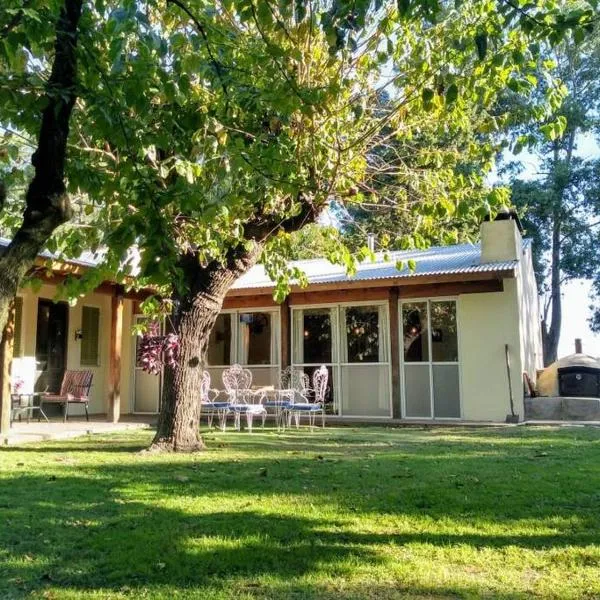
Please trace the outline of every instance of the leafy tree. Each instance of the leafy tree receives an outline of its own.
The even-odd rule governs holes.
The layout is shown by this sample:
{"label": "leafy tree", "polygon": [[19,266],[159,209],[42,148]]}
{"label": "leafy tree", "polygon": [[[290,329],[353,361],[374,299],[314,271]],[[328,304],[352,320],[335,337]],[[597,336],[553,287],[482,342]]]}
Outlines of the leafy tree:
{"label": "leafy tree", "polygon": [[[600,261],[596,250],[600,242],[600,160],[585,160],[577,156],[577,147],[583,134],[599,131],[598,112],[600,108],[600,38],[597,32],[580,45],[570,37],[552,51],[551,56],[556,62],[559,76],[568,90],[568,95],[562,106],[551,116],[555,119],[562,119],[565,124],[563,135],[555,135],[552,126],[543,126],[539,135],[532,129],[521,134],[520,140],[534,145],[541,164],[541,175],[533,180],[513,179],[512,196],[514,204],[522,210],[524,226],[534,241],[533,249],[536,272],[543,299],[542,314],[542,330],[544,354],[544,363],[548,365],[556,360],[562,321],[562,304],[561,291],[564,283],[575,278],[592,279],[596,288],[600,290]],[[596,313],[596,322],[600,323]]]}
{"label": "leafy tree", "polygon": [[[79,34],[85,68],[80,72],[81,102],[72,119],[68,188],[88,198],[85,215],[92,227],[66,226],[50,247],[69,255],[85,247],[107,247],[103,266],[66,286],[72,296],[106,278],[131,273],[131,247],[139,248],[139,283],[157,286],[172,334],[178,338],[178,359],[165,368],[164,393],[154,448],[185,451],[200,448],[198,392],[210,333],[230,285],[260,259],[278,281],[277,298],[287,293],[290,279],[301,275],[285,266],[292,249],[292,234],[319,219],[334,198],[341,204],[364,201],[373,167],[366,158],[393,138],[405,161],[395,164],[393,174],[399,186],[424,199],[421,213],[433,223],[451,213],[474,219],[505,199],[500,191],[486,189],[484,175],[494,156],[493,134],[504,126],[507,116],[496,109],[497,94],[508,87],[525,96],[534,90],[539,38],[560,38],[561,31],[591,20],[590,9],[564,13],[550,0],[532,8],[511,2],[466,0],[451,5],[433,0],[382,1],[356,0],[289,2],[242,0],[163,0],[111,2],[97,0],[88,13],[91,25]],[[349,249],[339,245],[328,256],[352,269],[355,261]],[[551,86],[539,106],[559,103],[561,92]],[[445,144],[415,144],[414,139],[447,140]],[[465,161],[479,167],[466,174],[459,168]],[[390,102],[381,108],[382,88],[389,92]],[[418,232],[406,238],[410,244],[421,244]]]}
{"label": "leafy tree", "polygon": [[[15,3],[4,4],[0,22],[0,122],[6,133],[0,144],[1,179],[0,184],[0,212],[16,229],[8,247],[0,256],[0,330],[2,334],[1,354],[3,366],[0,391],[4,398],[0,430],[8,427],[8,374],[5,370],[11,359],[10,330],[5,329],[11,304],[25,275],[55,229],[70,217],[70,204],[65,182],[65,164],[70,120],[77,95],[77,40],[83,0],[67,0],[63,2]],[[23,184],[22,174],[28,174],[23,164],[22,142],[26,135],[35,140],[31,153],[32,172],[22,205],[9,202],[9,195],[14,193],[14,184]],[[44,79],[38,64],[46,66],[51,53],[53,57],[48,78]]]}

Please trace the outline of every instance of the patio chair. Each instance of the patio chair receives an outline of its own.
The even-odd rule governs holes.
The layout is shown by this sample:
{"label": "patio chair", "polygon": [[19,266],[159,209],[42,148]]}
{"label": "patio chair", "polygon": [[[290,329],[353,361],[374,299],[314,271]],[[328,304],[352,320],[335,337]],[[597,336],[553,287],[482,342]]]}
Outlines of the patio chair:
{"label": "patio chair", "polygon": [[229,410],[229,401],[216,401],[221,391],[210,387],[211,383],[210,373],[206,370],[202,374],[201,389],[201,415],[206,412],[208,428],[211,428],[215,415],[218,418],[220,430],[224,431],[226,426],[226,421]]}
{"label": "patio chair", "polygon": [[45,392],[40,395],[40,407],[43,411],[43,404],[58,404],[62,406],[63,410],[63,416],[65,423],[68,418],[68,410],[69,404],[81,404],[85,407],[86,420],[89,421],[89,396],[93,378],[93,373],[89,370],[67,370],[64,374],[59,393],[51,393]]}
{"label": "patio chair", "polygon": [[241,414],[245,415],[249,433],[252,431],[253,420],[254,416],[262,416],[262,424],[264,425],[267,413],[265,406],[261,403],[262,397],[259,393],[254,393],[251,388],[252,380],[252,374],[250,370],[243,368],[240,364],[236,364],[224,371],[222,377],[225,390],[229,397],[229,409],[234,415],[234,425],[238,432],[241,428]]}
{"label": "patio chair", "polygon": [[292,416],[298,429],[301,415],[307,415],[311,430],[314,428],[317,415],[320,414],[323,428],[325,427],[325,396],[327,388],[328,378],[329,372],[323,364],[313,375],[313,389],[310,390],[308,384],[309,380],[308,376],[302,373],[303,377],[300,379],[299,402],[295,401],[288,406],[288,421],[291,426]]}

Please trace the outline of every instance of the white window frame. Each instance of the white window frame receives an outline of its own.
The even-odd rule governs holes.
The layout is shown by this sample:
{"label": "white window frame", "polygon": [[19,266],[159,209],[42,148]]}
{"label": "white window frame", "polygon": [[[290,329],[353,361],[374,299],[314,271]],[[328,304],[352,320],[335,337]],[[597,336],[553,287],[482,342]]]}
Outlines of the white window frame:
{"label": "white window frame", "polygon": [[[460,351],[461,345],[461,326],[459,314],[459,296],[441,296],[439,297],[427,297],[400,299],[398,309],[399,313],[398,320],[398,335],[400,350],[399,354],[401,387],[401,404],[402,418],[408,420],[458,421],[463,420],[463,402],[462,367]],[[455,301],[456,311],[457,341],[458,361],[433,361],[433,352],[430,302]],[[404,349],[402,341],[404,337],[403,326],[403,305],[408,304],[423,303],[427,303],[427,329],[429,337],[428,342],[428,360],[420,362],[405,362],[404,357]],[[435,417],[434,404],[433,366],[448,365],[457,366],[459,386],[459,417]],[[422,365],[428,368],[429,372],[430,400],[430,417],[408,416],[406,405],[407,396],[406,392],[405,365],[414,366]]]}
{"label": "white window frame", "polygon": [[[338,413],[331,416],[344,418],[341,394],[341,375],[342,367],[361,366],[375,366],[388,368],[388,387],[390,391],[388,400],[389,406],[389,414],[384,416],[362,415],[350,415],[349,417],[354,419],[375,420],[386,420],[393,417],[393,403],[391,357],[391,337],[389,304],[387,300],[308,304],[290,305],[291,341],[291,368],[318,367],[322,364],[331,368],[333,376],[334,395],[338,398]],[[384,307],[387,312],[388,331],[384,332],[388,337],[387,342],[387,360],[383,362],[340,362],[342,337],[340,333],[341,323],[341,308],[350,307],[360,307],[362,306]],[[296,363],[294,359],[295,333],[293,310],[321,309],[319,308],[334,308],[337,312],[337,321],[338,329],[335,333],[335,354],[337,360],[330,363]]]}

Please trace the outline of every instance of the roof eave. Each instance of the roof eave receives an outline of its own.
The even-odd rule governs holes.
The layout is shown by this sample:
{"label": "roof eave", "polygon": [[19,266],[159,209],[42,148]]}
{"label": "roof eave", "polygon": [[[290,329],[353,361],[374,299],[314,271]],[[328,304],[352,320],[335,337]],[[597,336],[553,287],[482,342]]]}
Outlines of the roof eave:
{"label": "roof eave", "polygon": [[[363,288],[399,287],[403,286],[458,282],[486,281],[493,280],[511,279],[516,277],[516,267],[503,269],[477,272],[415,275],[402,277],[360,280],[353,280],[334,282],[310,283],[306,288],[296,284],[291,286],[291,293],[297,292],[324,291]],[[231,297],[249,296],[265,294],[273,294],[274,284],[269,286],[234,288],[230,289],[227,295]]]}

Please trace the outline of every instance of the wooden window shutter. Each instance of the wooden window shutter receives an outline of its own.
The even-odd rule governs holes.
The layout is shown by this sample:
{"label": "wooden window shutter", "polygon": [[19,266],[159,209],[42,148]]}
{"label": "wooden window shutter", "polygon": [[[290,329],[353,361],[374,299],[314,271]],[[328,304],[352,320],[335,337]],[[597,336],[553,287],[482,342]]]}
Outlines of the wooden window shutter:
{"label": "wooden window shutter", "polygon": [[82,306],[82,326],[81,353],[80,364],[86,366],[99,366],[99,326],[100,310],[96,307]]}
{"label": "wooden window shutter", "polygon": [[21,342],[22,322],[23,300],[22,298],[17,296],[15,299],[15,315],[14,330],[13,353],[14,357],[21,357]]}

